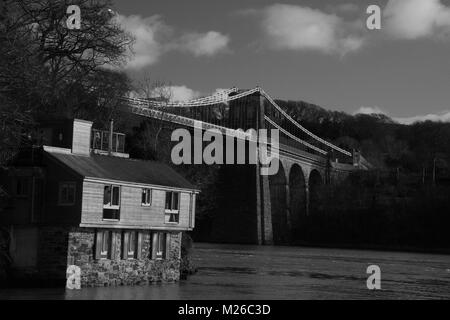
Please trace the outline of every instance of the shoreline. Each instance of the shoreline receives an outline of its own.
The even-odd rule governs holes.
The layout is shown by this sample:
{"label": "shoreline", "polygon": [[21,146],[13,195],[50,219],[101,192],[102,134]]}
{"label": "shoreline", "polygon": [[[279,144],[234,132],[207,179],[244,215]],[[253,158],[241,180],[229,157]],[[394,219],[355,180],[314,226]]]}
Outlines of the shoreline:
{"label": "shoreline", "polygon": [[321,249],[319,248],[328,249],[358,250],[374,251],[387,252],[401,252],[408,253],[429,254],[433,254],[450,255],[450,248],[423,248],[412,246],[396,246],[374,245],[362,244],[358,245],[352,244],[338,244],[320,243],[300,242],[296,242],[291,244],[275,245],[261,245],[246,243],[219,242],[211,241],[194,241],[194,251],[196,244],[208,244],[231,245],[240,245],[259,246],[263,247],[267,246],[280,247],[299,247],[312,248]]}

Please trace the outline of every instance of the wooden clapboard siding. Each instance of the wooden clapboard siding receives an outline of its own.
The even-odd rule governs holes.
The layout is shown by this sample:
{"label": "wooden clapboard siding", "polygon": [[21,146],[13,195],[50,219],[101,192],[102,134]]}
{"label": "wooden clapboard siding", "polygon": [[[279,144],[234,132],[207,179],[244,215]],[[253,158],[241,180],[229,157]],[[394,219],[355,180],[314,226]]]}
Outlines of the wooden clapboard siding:
{"label": "wooden clapboard siding", "polygon": [[179,224],[184,226],[189,227],[190,205],[190,194],[188,193],[181,193],[180,198],[180,207]]}
{"label": "wooden clapboard siding", "polygon": [[133,186],[121,186],[120,221],[107,221],[103,220],[103,197],[104,187],[107,183],[84,181],[83,186],[83,195],[81,224],[86,225],[111,226],[133,228],[164,228],[168,230],[186,230],[191,229],[192,220],[195,213],[195,208],[190,209],[190,192],[181,192],[180,201],[180,212],[178,224],[169,224],[165,223],[165,201],[166,191],[152,188],[152,203],[150,207],[141,206],[142,186],[131,187]]}

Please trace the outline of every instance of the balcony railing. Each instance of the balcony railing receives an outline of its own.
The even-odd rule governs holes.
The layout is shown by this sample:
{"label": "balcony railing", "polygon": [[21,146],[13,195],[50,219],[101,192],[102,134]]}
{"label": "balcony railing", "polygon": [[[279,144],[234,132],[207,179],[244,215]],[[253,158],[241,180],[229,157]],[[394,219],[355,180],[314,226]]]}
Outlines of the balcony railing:
{"label": "balcony railing", "polygon": [[[101,130],[93,129],[92,132],[92,140],[91,145],[92,149],[102,150],[103,151],[110,151],[109,146],[110,132]],[[124,153],[125,147],[125,134],[119,133],[113,133],[112,145],[111,152]]]}

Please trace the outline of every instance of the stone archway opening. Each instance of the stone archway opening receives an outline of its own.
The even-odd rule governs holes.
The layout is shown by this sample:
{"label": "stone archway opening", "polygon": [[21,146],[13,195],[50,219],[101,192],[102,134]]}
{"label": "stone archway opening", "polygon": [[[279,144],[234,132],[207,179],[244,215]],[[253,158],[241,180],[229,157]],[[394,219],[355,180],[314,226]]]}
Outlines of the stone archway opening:
{"label": "stone archway opening", "polygon": [[320,205],[320,191],[321,187],[323,184],[323,178],[319,171],[315,169],[311,171],[309,178],[309,214],[313,214],[317,213],[318,210]]}
{"label": "stone archway opening", "polygon": [[302,222],[306,216],[306,183],[304,175],[302,169],[299,165],[295,164],[291,168],[289,175],[289,181],[290,203],[289,202],[290,210],[291,234],[291,240],[295,241],[300,239],[300,229]]}
{"label": "stone archway opening", "polygon": [[287,181],[284,168],[280,162],[280,166],[277,174],[275,175],[269,176],[270,198],[271,202],[271,210],[272,226],[273,240],[274,244],[284,244],[288,243],[289,237],[288,231],[287,216],[287,194],[286,190],[287,186]]}

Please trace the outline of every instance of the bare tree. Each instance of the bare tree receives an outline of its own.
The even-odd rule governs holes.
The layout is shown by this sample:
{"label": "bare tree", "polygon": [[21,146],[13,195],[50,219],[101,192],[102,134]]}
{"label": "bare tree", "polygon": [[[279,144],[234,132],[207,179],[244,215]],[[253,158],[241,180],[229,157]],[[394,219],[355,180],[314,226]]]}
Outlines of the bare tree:
{"label": "bare tree", "polygon": [[159,111],[158,117],[157,117],[151,122],[151,126],[147,126],[147,136],[152,137],[153,143],[153,151],[155,155],[158,153],[158,147],[160,135],[162,131],[165,127],[165,123],[167,122],[167,106],[163,106],[172,101],[173,97],[173,92],[171,84],[158,80],[154,81],[149,77],[147,76],[138,82],[136,89],[137,93],[141,96],[146,99],[150,102],[150,105],[153,100],[162,104],[163,105],[155,110]]}
{"label": "bare tree", "polygon": [[[32,127],[35,119],[81,114],[95,115],[94,109],[98,107],[99,102],[122,95],[126,88],[128,79],[117,72],[109,71],[104,67],[121,65],[126,59],[126,54],[133,43],[133,38],[123,30],[111,13],[112,2],[108,0],[80,0],[70,1],[34,0],[3,0],[0,5],[0,153],[4,154],[1,149],[14,148],[20,140],[20,135]],[[81,30],[69,30],[66,25],[67,16],[66,12],[68,4],[76,4],[82,9]],[[115,83],[121,84],[121,90],[117,90]],[[102,107],[101,112],[108,112]]]}

